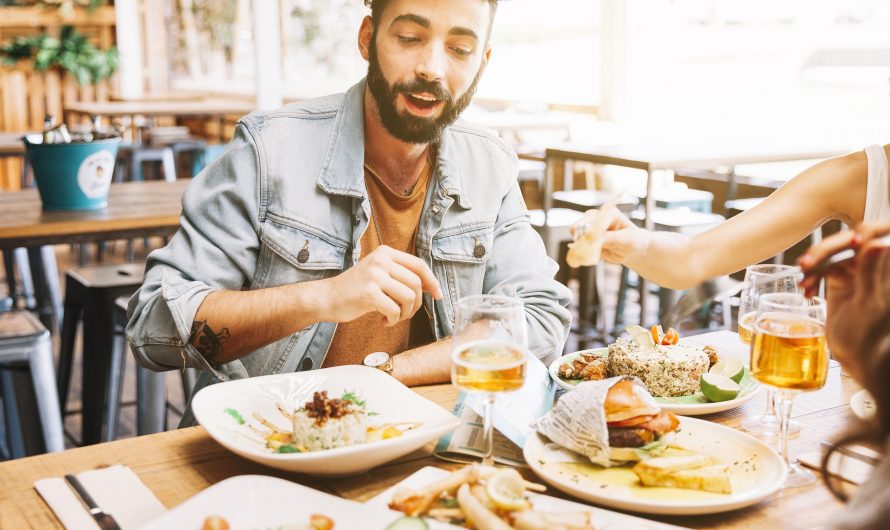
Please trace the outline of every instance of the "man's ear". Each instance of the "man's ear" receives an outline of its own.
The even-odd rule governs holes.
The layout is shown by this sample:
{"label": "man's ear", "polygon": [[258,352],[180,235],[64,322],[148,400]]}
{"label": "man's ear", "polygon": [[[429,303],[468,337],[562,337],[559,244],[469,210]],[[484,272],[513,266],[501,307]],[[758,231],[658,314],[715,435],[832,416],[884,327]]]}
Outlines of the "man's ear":
{"label": "man's ear", "polygon": [[490,60],[491,53],[492,49],[491,47],[488,47],[483,54],[482,65],[480,65],[484,68],[485,68]]}
{"label": "man's ear", "polygon": [[368,61],[369,57],[371,42],[374,33],[372,20],[370,16],[365,16],[360,26],[358,36],[358,47],[363,58]]}

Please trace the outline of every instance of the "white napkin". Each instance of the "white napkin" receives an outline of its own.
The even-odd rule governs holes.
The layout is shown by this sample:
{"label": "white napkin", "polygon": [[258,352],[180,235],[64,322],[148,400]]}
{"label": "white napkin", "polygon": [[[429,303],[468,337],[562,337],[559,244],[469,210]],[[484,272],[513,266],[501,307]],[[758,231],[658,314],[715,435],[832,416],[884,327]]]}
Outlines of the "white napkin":
{"label": "white napkin", "polygon": [[[860,485],[865,482],[874,470],[874,466],[868,463],[852,457],[844,455],[836,451],[828,463],[828,473],[856,485]],[[820,449],[799,455],[798,460],[803,464],[814,469],[820,470],[823,453]],[[874,458],[880,459],[881,455],[875,451],[859,445],[844,446],[846,450]]]}
{"label": "white napkin", "polygon": [[[166,509],[130,468],[120,465],[86,471],[76,475],[97,504],[107,513],[112,515],[122,530],[135,530],[152,519],[164,513]],[[90,515],[73,490],[62,477],[53,477],[35,481],[35,488],[50,507],[67,530],[98,530],[99,526]]]}

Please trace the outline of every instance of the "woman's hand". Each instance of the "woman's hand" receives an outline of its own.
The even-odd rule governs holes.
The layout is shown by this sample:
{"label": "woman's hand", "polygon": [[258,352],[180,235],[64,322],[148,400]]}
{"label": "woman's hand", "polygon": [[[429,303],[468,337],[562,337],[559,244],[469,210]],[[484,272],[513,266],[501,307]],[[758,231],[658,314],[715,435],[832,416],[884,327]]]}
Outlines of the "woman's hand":
{"label": "woman's hand", "polygon": [[890,248],[878,238],[890,233],[890,223],[860,225],[855,231],[845,231],[831,236],[811,248],[800,258],[799,263],[806,275],[801,285],[809,296],[815,295],[822,275],[813,273],[822,262],[835,253],[848,248],[856,250],[856,257],[852,260],[829,268],[824,274],[827,280],[826,296],[828,305],[828,316],[826,324],[826,333],[831,352],[859,382],[863,382],[862,371],[863,360],[860,356],[872,350],[873,345],[868,343],[870,331],[880,324],[890,311]]}
{"label": "woman's hand", "polygon": [[611,263],[625,264],[646,250],[652,233],[638,227],[618,209],[613,207],[601,210],[588,210],[581,219],[571,226],[570,233],[574,236],[582,224],[590,230],[600,230],[602,233],[585,233],[582,237],[591,238],[602,238],[602,249],[601,258]]}

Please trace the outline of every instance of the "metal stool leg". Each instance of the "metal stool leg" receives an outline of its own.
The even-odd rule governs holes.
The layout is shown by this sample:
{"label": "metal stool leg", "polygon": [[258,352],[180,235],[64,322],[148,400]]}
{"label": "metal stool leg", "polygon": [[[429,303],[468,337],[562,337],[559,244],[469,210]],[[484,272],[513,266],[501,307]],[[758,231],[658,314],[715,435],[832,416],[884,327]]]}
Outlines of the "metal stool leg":
{"label": "metal stool leg", "polygon": [[30,356],[29,361],[30,369],[38,406],[45,445],[47,452],[55,452],[64,450],[63,426],[56,386],[51,342],[48,333],[45,338],[41,339]]}
{"label": "metal stool leg", "polygon": [[164,180],[167,182],[176,182],[176,168],[175,159],[173,151],[171,148],[164,148],[162,155],[162,164],[164,175]]}
{"label": "metal stool leg", "polygon": [[126,361],[125,356],[126,350],[125,339],[122,333],[114,337],[111,355],[108,381],[107,404],[104,421],[106,429],[103,441],[113,441],[117,435],[117,429],[119,421],[122,395],[123,380],[125,373]]}
{"label": "metal stool leg", "polygon": [[166,429],[166,374],[152,371],[138,365],[137,370],[137,434],[141,435],[162,432]]}
{"label": "metal stool leg", "polygon": [[7,426],[8,444],[8,448],[11,459],[20,458],[26,456],[25,442],[21,426],[21,420],[17,405],[14,379],[11,370],[5,369],[0,369],[0,392],[2,392],[2,398],[5,422]]}
{"label": "metal stool leg", "polygon": [[197,370],[193,368],[186,368],[180,371],[184,400],[186,404],[189,402],[192,392],[196,384],[197,376]]}
{"label": "metal stool leg", "polygon": [[[21,247],[14,249],[13,253],[15,266],[18,270],[22,284],[22,294],[25,300],[26,307],[31,308],[36,308],[36,302],[33,279],[31,274],[31,270],[27,250],[26,248]],[[12,280],[14,283],[14,274],[11,270],[8,274],[12,275]]]}

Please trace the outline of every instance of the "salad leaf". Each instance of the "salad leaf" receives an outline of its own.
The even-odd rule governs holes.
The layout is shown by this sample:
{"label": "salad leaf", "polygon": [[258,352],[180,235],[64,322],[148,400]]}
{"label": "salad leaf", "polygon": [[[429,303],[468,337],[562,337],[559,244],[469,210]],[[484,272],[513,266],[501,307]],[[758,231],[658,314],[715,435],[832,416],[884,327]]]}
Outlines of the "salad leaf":
{"label": "salad leaf", "polygon": [[241,414],[237,410],[233,408],[227,408],[223,410],[232,417],[239,425],[244,425],[245,421]]}

